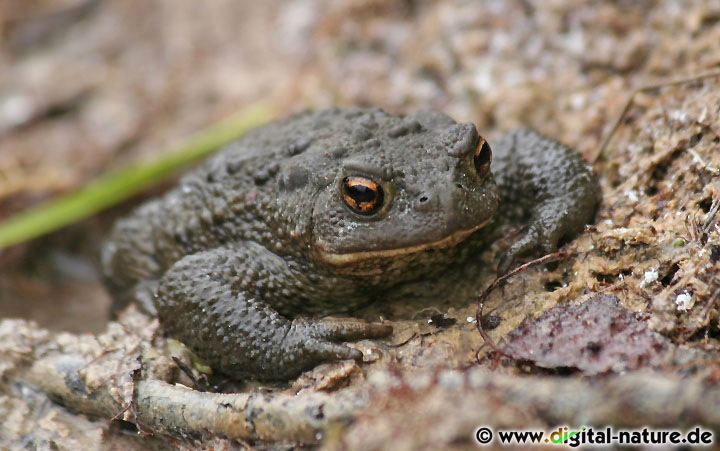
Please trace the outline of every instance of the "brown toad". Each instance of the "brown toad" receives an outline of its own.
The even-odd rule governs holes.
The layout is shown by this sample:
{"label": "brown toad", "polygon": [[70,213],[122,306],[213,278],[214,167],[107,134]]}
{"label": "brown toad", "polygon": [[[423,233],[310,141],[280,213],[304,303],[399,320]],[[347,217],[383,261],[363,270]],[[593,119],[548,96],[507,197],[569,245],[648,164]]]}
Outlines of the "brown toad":
{"label": "brown toad", "polygon": [[382,296],[394,287],[436,277],[438,285],[452,283],[452,277],[443,277],[459,265],[475,265],[482,230],[499,212],[520,210],[528,223],[524,234],[509,250],[499,267],[504,270],[521,257],[554,250],[561,238],[578,233],[592,219],[599,199],[599,187],[590,167],[575,151],[530,130],[512,132],[493,144],[495,177],[490,170],[492,151],[471,123],[459,124],[445,114],[425,111],[406,116],[389,114],[377,109],[333,109],[295,115],[255,130],[209,159],[202,167],[183,178],[178,188],[140,207],[132,216],[117,223],[102,252],[105,275],[118,300],[138,300],[157,314],[166,333],[181,340],[218,370],[236,377],[284,379],[326,361],[362,357],[360,352],[339,342],[387,335],[392,327],[350,319],[321,319],[321,315],[350,312]]}

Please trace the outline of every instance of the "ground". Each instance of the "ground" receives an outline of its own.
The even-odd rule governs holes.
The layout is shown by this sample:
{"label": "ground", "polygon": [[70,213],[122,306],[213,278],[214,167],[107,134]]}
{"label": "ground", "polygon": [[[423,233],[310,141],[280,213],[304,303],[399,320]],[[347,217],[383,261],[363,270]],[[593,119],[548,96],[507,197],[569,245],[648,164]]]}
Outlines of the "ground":
{"label": "ground", "polygon": [[[344,105],[378,106],[399,112],[431,107],[476,124],[488,141],[517,125],[531,126],[578,149],[595,167],[604,192],[595,224],[562,249],[573,254],[558,263],[530,268],[491,293],[484,306],[485,328],[499,349],[486,346],[475,326],[475,297],[449,304],[377,306],[361,315],[393,317],[396,333],[389,342],[359,344],[372,362],[323,367],[286,386],[243,387],[259,397],[213,401],[254,407],[255,416],[239,418],[232,428],[213,430],[233,440],[158,427],[144,402],[161,388],[137,381],[141,365],[157,379],[181,378],[152,320],[132,310],[108,325],[108,298],[95,272],[98,244],[114,219],[139,203],[140,198],[38,240],[0,251],[0,318],[0,332],[0,446],[42,446],[137,449],[206,446],[224,447],[321,442],[327,448],[473,447],[478,426],[549,429],[559,424],[698,427],[720,432],[719,278],[720,234],[717,223],[720,193],[720,4],[706,1],[404,1],[356,0],[230,1],[8,0],[0,6],[0,219],[79,187],[100,174],[133,161],[152,158],[203,127],[258,101],[269,102],[278,117],[300,109]],[[81,373],[86,388],[104,391],[108,404],[73,405],[73,392],[63,392],[69,374]],[[493,281],[494,263],[513,235],[481,255],[488,263],[486,286]],[[133,435],[135,428],[115,416],[166,435]],[[64,402],[71,410],[47,402],[43,391]],[[200,411],[199,401],[187,394],[187,403]],[[71,412],[93,412],[92,421]]]}

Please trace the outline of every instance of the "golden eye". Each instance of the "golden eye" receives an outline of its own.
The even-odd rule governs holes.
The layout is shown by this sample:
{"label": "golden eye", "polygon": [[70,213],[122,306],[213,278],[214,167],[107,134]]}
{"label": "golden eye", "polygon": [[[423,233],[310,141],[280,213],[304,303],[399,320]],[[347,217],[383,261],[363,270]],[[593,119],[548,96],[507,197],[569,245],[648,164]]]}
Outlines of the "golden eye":
{"label": "golden eye", "polygon": [[372,180],[361,176],[347,176],[342,181],[342,193],[344,202],[355,212],[364,215],[371,215],[375,213],[382,207],[384,198],[384,192],[381,186]]}
{"label": "golden eye", "polygon": [[486,140],[480,137],[476,146],[473,159],[475,168],[477,173],[482,176],[489,170],[492,159],[492,152],[489,145]]}

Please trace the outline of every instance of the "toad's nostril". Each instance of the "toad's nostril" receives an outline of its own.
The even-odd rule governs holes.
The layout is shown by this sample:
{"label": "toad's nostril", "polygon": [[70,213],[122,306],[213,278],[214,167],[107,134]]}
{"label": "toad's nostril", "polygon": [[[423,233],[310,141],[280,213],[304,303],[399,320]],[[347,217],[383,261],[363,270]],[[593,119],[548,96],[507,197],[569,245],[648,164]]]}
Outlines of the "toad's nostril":
{"label": "toad's nostril", "polygon": [[457,182],[456,187],[461,190],[465,190],[465,189],[464,185],[463,185],[459,183],[458,184]]}
{"label": "toad's nostril", "polygon": [[431,192],[426,191],[419,194],[418,192],[415,203],[415,208],[419,211],[431,211],[437,203],[437,199],[436,195]]}

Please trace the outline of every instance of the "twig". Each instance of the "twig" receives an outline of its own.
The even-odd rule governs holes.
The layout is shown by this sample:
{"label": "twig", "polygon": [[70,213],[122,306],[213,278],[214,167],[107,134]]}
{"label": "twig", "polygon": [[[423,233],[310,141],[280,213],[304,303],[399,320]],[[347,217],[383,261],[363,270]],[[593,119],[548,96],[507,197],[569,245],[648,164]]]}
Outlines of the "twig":
{"label": "twig", "polygon": [[370,398],[361,390],[347,390],[337,393],[314,392],[301,395],[282,393],[217,393],[201,392],[179,385],[173,385],[157,380],[137,380],[134,385],[134,399],[131,405],[119,405],[112,395],[112,384],[103,385],[93,389],[87,387],[79,371],[86,363],[86,359],[78,355],[54,355],[36,361],[27,377],[29,381],[66,406],[76,411],[104,418],[118,418],[129,409],[133,410],[136,424],[140,425],[148,433],[187,437],[200,437],[209,432],[215,435],[238,439],[297,441],[303,443],[317,443],[323,431],[333,424],[349,422],[354,415],[368,406]]}
{"label": "twig", "polygon": [[558,251],[533,260],[521,265],[500,277],[496,278],[484,291],[477,299],[477,303],[475,319],[477,324],[477,328],[484,341],[497,352],[505,356],[505,354],[485,331],[482,325],[484,302],[492,291],[511,277],[534,266],[560,260],[566,259],[575,254],[574,253]]}
{"label": "twig", "polygon": [[665,81],[647,85],[634,89],[621,113],[613,125],[610,131],[602,142],[598,155],[603,155],[611,139],[619,128],[622,122],[631,108],[638,93],[671,86],[675,86],[718,76],[720,76],[720,70],[705,73],[673,80]]}

